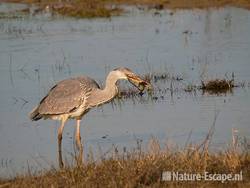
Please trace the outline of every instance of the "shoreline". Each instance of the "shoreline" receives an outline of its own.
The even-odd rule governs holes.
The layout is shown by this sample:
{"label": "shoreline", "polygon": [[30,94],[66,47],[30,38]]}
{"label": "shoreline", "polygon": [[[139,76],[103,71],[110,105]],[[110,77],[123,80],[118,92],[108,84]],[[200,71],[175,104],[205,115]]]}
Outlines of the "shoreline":
{"label": "shoreline", "polygon": [[[213,186],[222,186],[226,184],[229,187],[245,187],[250,185],[250,153],[240,147],[232,146],[224,150],[217,152],[209,151],[207,144],[203,143],[200,145],[189,145],[182,149],[166,146],[166,148],[160,147],[159,143],[155,138],[148,142],[148,148],[145,152],[140,146],[135,149],[123,151],[115,148],[111,152],[111,157],[100,156],[100,159],[93,158],[90,153],[87,163],[79,165],[75,160],[76,165],[67,164],[64,168],[59,169],[51,165],[51,170],[34,172],[27,168],[27,172],[23,174],[18,174],[14,177],[8,178],[0,178],[0,187],[90,187],[121,187],[166,187],[170,186],[174,187]],[[237,177],[241,177],[237,179],[230,179],[230,177]],[[171,173],[171,180],[167,175]],[[204,172],[207,177],[204,178]],[[201,178],[197,179],[198,175]],[[211,179],[212,176],[216,179]]]}
{"label": "shoreline", "polygon": [[[154,1],[150,0],[90,0],[82,1],[74,0],[70,1],[62,0],[43,0],[45,1],[37,0],[3,0],[2,3],[21,3],[29,5],[36,5],[40,11],[48,11],[64,16],[74,17],[81,18],[88,18],[105,17],[118,16],[125,11],[120,7],[123,5],[135,6],[143,10],[149,10],[153,9],[157,11],[166,9],[173,10],[184,10],[201,9],[216,8],[220,8],[228,6],[246,9],[250,11],[250,1],[244,0],[188,0],[158,0]],[[28,9],[21,11],[23,12],[29,13]]]}

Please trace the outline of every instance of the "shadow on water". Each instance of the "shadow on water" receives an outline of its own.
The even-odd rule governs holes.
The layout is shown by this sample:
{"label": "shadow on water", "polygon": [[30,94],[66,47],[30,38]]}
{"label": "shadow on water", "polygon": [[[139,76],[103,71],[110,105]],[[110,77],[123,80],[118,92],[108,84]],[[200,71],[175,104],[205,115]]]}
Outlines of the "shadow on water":
{"label": "shadow on water", "polygon": [[[241,9],[228,7],[223,9],[215,9],[186,11],[179,11],[159,10],[160,15],[155,15],[150,11],[146,13],[140,10],[131,8],[130,14],[110,19],[103,19],[87,20],[63,18],[52,18],[40,15],[32,17],[18,18],[0,18],[0,84],[1,102],[0,115],[1,120],[0,127],[0,158],[2,166],[0,176],[6,176],[16,171],[23,171],[27,160],[34,169],[39,169],[56,164],[60,153],[57,149],[57,134],[58,122],[44,121],[32,123],[28,118],[27,114],[57,81],[67,78],[84,74],[93,78],[100,83],[104,81],[108,72],[114,68],[125,66],[130,68],[152,83],[155,90],[150,94],[145,93],[141,95],[127,82],[120,83],[120,94],[112,103],[92,110],[82,121],[81,132],[84,142],[83,146],[86,152],[93,147],[93,154],[98,153],[98,146],[102,148],[103,152],[108,151],[113,143],[117,148],[130,148],[135,142],[135,137],[146,142],[152,135],[156,136],[162,144],[166,139],[173,143],[184,144],[192,129],[191,143],[200,142],[204,137],[213,120],[215,111],[219,109],[220,115],[217,119],[217,126],[214,132],[212,146],[222,147],[230,138],[232,128],[238,129],[241,136],[249,136],[249,86],[250,76],[249,51],[250,47],[249,32],[249,12]],[[64,140],[60,158],[71,161],[74,148],[72,141],[74,137],[72,126],[76,123],[70,120],[65,127]],[[231,92],[211,94],[207,91],[209,81],[223,81],[225,87],[231,78],[234,72],[234,86]]]}

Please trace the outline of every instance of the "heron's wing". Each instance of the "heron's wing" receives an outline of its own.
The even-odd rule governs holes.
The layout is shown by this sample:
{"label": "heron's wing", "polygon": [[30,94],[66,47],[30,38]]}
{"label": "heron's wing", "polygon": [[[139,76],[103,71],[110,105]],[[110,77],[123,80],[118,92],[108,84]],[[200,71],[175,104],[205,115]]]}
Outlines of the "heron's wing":
{"label": "heron's wing", "polygon": [[44,97],[41,101],[39,107],[38,105],[38,110],[40,114],[51,114],[51,115],[68,113],[72,112],[78,108],[81,104],[85,103],[85,104],[87,108],[87,104],[86,102],[88,97],[91,93],[92,90],[99,88],[98,84],[93,80],[91,78],[85,77],[77,77],[75,78],[68,79],[62,81],[57,84],[49,91],[48,95]]}

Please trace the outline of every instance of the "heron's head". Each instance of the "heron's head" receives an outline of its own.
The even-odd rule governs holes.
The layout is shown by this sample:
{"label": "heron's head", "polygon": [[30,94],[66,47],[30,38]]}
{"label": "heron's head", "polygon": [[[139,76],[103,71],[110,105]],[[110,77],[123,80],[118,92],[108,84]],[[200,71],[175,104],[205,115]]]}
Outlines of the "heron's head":
{"label": "heron's head", "polygon": [[115,69],[113,70],[117,72],[117,73],[121,79],[125,79],[127,80],[135,86],[141,91],[145,90],[143,89],[152,90],[152,85],[148,82],[144,80],[137,75],[129,69],[124,67],[122,67],[120,68]]}

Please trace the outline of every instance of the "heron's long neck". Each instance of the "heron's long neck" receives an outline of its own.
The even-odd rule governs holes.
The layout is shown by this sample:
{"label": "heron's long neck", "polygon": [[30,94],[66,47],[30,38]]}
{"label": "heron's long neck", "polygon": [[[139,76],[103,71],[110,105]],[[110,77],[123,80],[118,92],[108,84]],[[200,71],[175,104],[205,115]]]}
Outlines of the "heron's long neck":
{"label": "heron's long neck", "polygon": [[104,100],[106,99],[108,101],[115,97],[116,96],[118,92],[118,87],[117,89],[116,83],[118,79],[115,74],[113,74],[112,72],[107,76],[105,86],[103,90],[101,91],[103,96]]}
{"label": "heron's long neck", "polygon": [[92,96],[92,93],[91,96],[92,100],[90,101],[94,101],[95,105],[94,106],[102,104],[107,102],[114,98],[117,94],[118,93],[118,89],[116,85],[116,83],[118,79],[116,75],[111,72],[110,72],[106,79],[105,87],[103,89],[99,89],[94,92]]}

